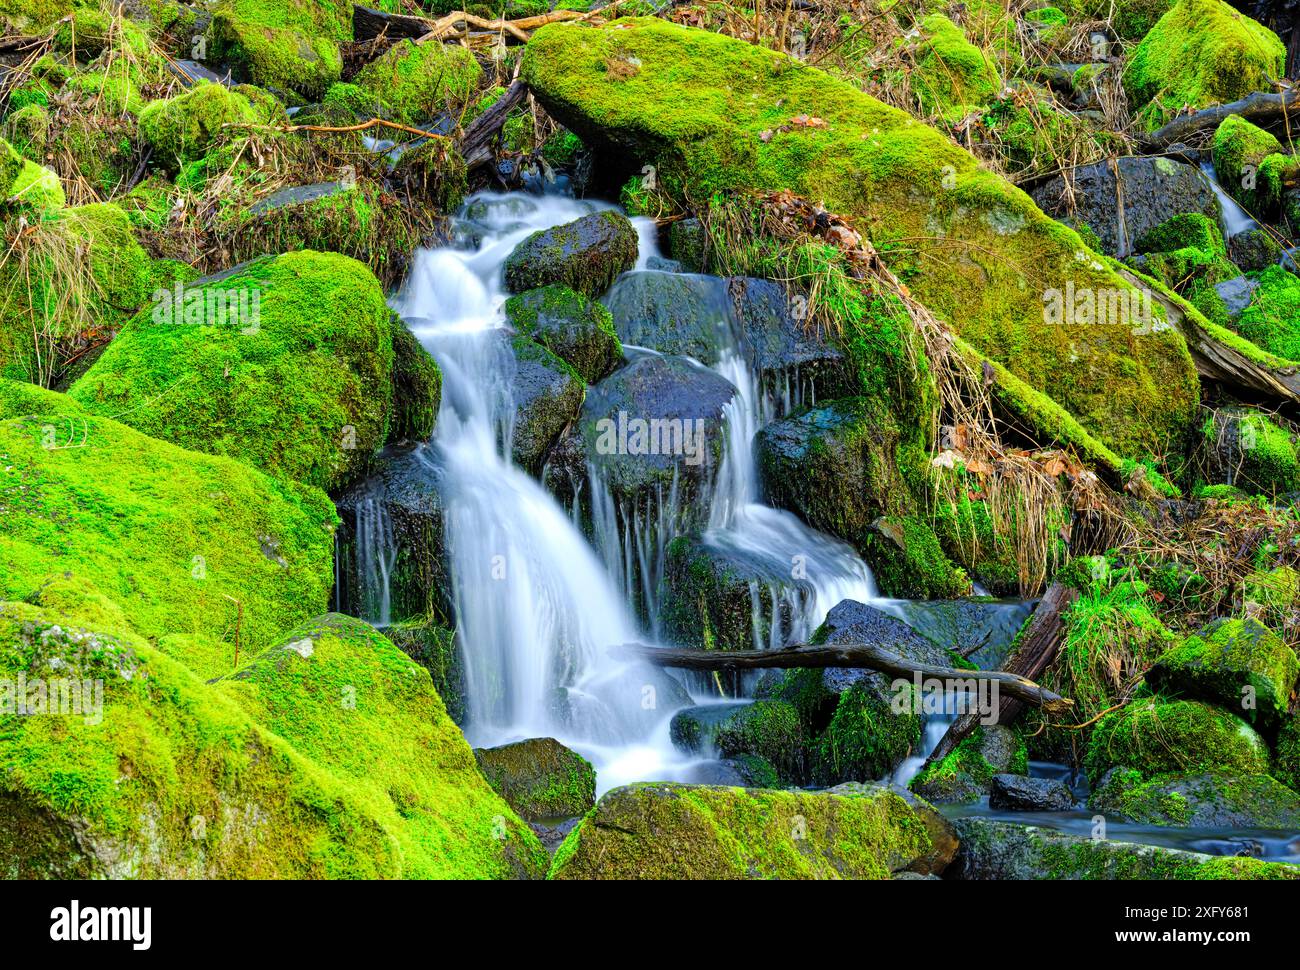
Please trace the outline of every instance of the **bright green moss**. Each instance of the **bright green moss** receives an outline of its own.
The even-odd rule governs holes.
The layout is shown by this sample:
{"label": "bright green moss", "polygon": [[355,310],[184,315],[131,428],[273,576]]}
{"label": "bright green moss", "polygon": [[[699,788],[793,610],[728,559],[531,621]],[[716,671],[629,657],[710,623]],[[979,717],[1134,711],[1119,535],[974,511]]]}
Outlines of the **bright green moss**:
{"label": "bright green moss", "polygon": [[44,158],[50,134],[50,116],[47,107],[41,104],[31,103],[15,110],[10,110],[5,117],[3,132],[5,137],[16,151],[32,161],[39,161]]}
{"label": "bright green moss", "polygon": [[1155,129],[1186,107],[1196,109],[1237,100],[1252,92],[1272,90],[1272,80],[1284,76],[1286,49],[1275,33],[1220,0],[1180,0],[1141,40],[1130,59],[1124,72],[1124,84],[1136,108],[1145,105],[1140,118],[1149,129]]}
{"label": "bright green moss", "polygon": [[1286,719],[1279,731],[1274,750],[1273,775],[1296,792],[1300,794],[1300,717],[1293,716]]}
{"label": "bright green moss", "polygon": [[246,68],[255,84],[276,91],[292,91],[307,97],[319,97],[341,76],[340,42],[352,40],[352,6],[340,0],[221,0],[214,9],[209,34],[211,56],[219,60],[224,59]]}
{"label": "bright green moss", "polygon": [[1138,336],[1125,327],[1057,326],[1043,322],[1043,293],[1066,287],[1129,291],[1105,266],[1077,256],[1084,248],[1077,234],[1042,215],[1027,197],[987,171],[938,132],[818,71],[778,54],[727,37],[653,20],[630,20],[613,27],[550,25],[537,31],[525,50],[523,74],[547,109],[587,142],[656,165],[657,185],[671,197],[699,202],[724,189],[787,189],[824,202],[829,210],[854,217],[896,271],[909,270],[907,283],[917,297],[980,350],[1038,389],[1050,388],[1064,406],[1107,445],[1137,452],[1156,449],[1160,440],[1181,435],[1190,423],[1198,389],[1194,369],[1179,334],[1160,326]]}
{"label": "bright green moss", "polygon": [[819,762],[814,775],[833,783],[846,780],[860,781],[885,777],[900,763],[919,740],[923,729],[923,718],[913,711],[920,708],[919,702],[910,705],[908,711],[898,712],[892,708],[888,697],[871,682],[856,683],[840,694],[829,723],[817,742],[816,753]]}
{"label": "bright green moss", "polygon": [[229,669],[236,627],[245,650],[261,648],[283,629],[323,609],[332,583],[333,507],[320,491],[271,479],[229,459],[199,455],[147,437],[115,421],[88,415],[76,400],[29,385],[0,381],[0,452],[7,472],[0,481],[0,599],[19,600],[32,596],[54,576],[69,572],[75,580],[89,582],[121,606],[133,632],[153,638],[171,634],[204,638],[224,646],[226,668],[197,668],[202,676]]}
{"label": "bright green moss", "polygon": [[1158,698],[1134,700],[1121,709],[1106,715],[1095,726],[1084,762],[1090,781],[1095,785],[1109,768],[1116,766],[1128,767],[1148,778],[1167,773],[1196,774],[1219,770],[1246,774],[1267,772],[1269,755],[1267,746],[1256,732],[1239,718],[1225,711],[1194,701],[1165,701]]}
{"label": "bright green moss", "polygon": [[535,873],[546,858],[531,832],[493,792],[478,771],[473,754],[432,687],[428,673],[365,623],[333,613],[304,624],[220,683],[220,688],[262,725],[288,741],[299,752],[344,781],[396,841],[403,878],[493,878]]}
{"label": "bright green moss", "polygon": [[215,142],[224,135],[223,126],[228,124],[253,123],[261,120],[247,99],[219,84],[201,82],[189,90],[172,98],[149,103],[140,114],[140,131],[162,160],[172,165],[202,157]]}
{"label": "bright green moss", "polygon": [[531,338],[571,365],[586,383],[594,384],[617,366],[623,353],[610,313],[603,305],[576,291],[560,285],[551,285],[524,292],[507,300],[505,310],[507,318],[518,333]]}
{"label": "bright green moss", "polygon": [[389,438],[393,413],[393,342],[391,317],[378,282],[363,265],[340,255],[305,251],[257,261],[235,274],[197,287],[158,293],[153,307],[137,315],[71,390],[72,397],[96,413],[115,416],[139,430],[196,450],[236,457],[270,473],[326,488],[338,488],[363,471],[375,450]]}
{"label": "bright green moss", "polygon": [[480,82],[482,71],[469,49],[456,45],[444,45],[436,42],[417,45],[408,40],[402,40],[364,68],[354,80],[357,86],[385,102],[391,109],[394,119],[409,124],[428,122],[441,112],[450,110],[453,114],[468,101]]}
{"label": "bright green moss", "polygon": [[1214,255],[1226,256],[1227,248],[1220,226],[1201,213],[1190,213],[1175,216],[1143,235],[1137,242],[1135,248],[1138,253],[1168,252],[1189,248],[1198,249]]}
{"label": "bright green moss", "polygon": [[1069,8],[1078,16],[1092,20],[1107,20],[1117,36],[1125,41],[1140,41],[1174,4],[1175,0],[1080,0],[1069,0]]}
{"label": "bright green moss", "polygon": [[1017,774],[1028,774],[1028,757],[1024,741],[1017,738],[1013,761],[1007,766],[995,766],[985,757],[985,736],[982,728],[977,728],[965,738],[943,760],[928,765],[910,781],[909,788],[946,803],[976,802],[987,790],[993,776],[1003,771]]}
{"label": "bright green moss", "polygon": [[12,185],[10,198],[20,205],[38,213],[62,208],[66,201],[61,182],[56,173],[34,162],[27,161]]}
{"label": "bright green moss", "polygon": [[939,116],[951,121],[956,121],[994,99],[1001,88],[1001,80],[995,64],[984,51],[969,42],[961,29],[943,14],[933,14],[923,19],[920,25],[922,39],[918,47],[912,82],[925,114]]}
{"label": "bright green moss", "polygon": [[73,0],[0,0],[0,22],[5,32],[23,35],[45,33],[61,18],[73,13]]}
{"label": "bright green moss", "polygon": [[[1290,435],[1262,413],[1254,410],[1234,414],[1235,458],[1230,468],[1232,480],[1228,483],[1247,492],[1273,495],[1300,489],[1300,460]],[[1212,449],[1218,448],[1223,429],[1212,414],[1201,428],[1205,447]]]}
{"label": "bright green moss", "polygon": [[714,737],[714,744],[723,757],[732,758],[747,754],[763,758],[773,766],[782,782],[796,785],[808,779],[807,742],[797,709],[787,701],[759,700],[740,710],[721,725]]}
{"label": "bright green moss", "polygon": [[[1275,196],[1270,207],[1266,187],[1269,181],[1261,174],[1261,166],[1265,159],[1282,151],[1281,143],[1271,134],[1238,115],[1230,115],[1216,129],[1212,144],[1212,157],[1216,174],[1223,187],[1249,210],[1263,214],[1276,205],[1280,191]],[[1277,176],[1278,170],[1275,166],[1271,170]]]}
{"label": "bright green moss", "polygon": [[585,758],[551,738],[537,738],[504,745],[494,748],[473,750],[479,767],[489,784],[524,819],[536,822],[575,818],[586,814],[595,804],[596,774],[592,766]]}
{"label": "bright green moss", "polygon": [[1146,675],[1146,682],[1155,689],[1210,702],[1239,713],[1244,720],[1256,726],[1267,727],[1274,725],[1285,715],[1300,667],[1294,652],[1282,638],[1255,619],[1225,619],[1214,622],[1176,647],[1161,655]]}
{"label": "bright green moss", "polygon": [[651,783],[618,788],[606,794],[555,854],[548,879],[884,879],[928,853],[933,845],[923,814],[929,806],[913,807],[900,795],[878,786],[846,795]]}
{"label": "bright green moss", "polygon": [[1236,331],[1262,349],[1289,360],[1300,358],[1300,278],[1279,266],[1266,268],[1258,277],[1260,285],[1250,304],[1238,318],[1235,324]]}

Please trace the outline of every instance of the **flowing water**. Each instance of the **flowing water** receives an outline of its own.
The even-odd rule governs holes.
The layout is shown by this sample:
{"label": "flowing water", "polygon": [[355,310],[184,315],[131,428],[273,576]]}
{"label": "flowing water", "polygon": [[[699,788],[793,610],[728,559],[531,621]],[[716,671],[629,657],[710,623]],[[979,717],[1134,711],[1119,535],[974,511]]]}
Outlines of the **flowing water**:
{"label": "flowing water", "polygon": [[1220,204],[1221,224],[1225,239],[1230,239],[1235,236],[1250,230],[1260,228],[1259,223],[1220,185],[1212,162],[1203,162],[1200,167],[1203,175],[1211,186]]}

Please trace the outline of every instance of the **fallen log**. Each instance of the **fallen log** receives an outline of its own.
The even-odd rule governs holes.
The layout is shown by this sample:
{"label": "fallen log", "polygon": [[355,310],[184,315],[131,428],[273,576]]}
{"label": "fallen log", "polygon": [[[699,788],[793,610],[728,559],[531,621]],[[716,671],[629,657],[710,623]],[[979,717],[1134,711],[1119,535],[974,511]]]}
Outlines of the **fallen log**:
{"label": "fallen log", "polygon": [[[1023,680],[1040,677],[1055,658],[1065,635],[1064,613],[1077,599],[1078,591],[1054,582],[1048,589],[1018,641],[1015,652],[1008,660],[1005,673]],[[926,766],[941,761],[957,747],[982,721],[978,711],[958,716],[927,759]],[[1005,691],[1009,696],[1000,700],[997,724],[1006,724],[1013,720],[1023,708],[1023,699],[1011,691]],[[1065,708],[1054,709],[1040,705],[1051,714]]]}
{"label": "fallen log", "polygon": [[1201,110],[1189,115],[1180,116],[1144,138],[1142,144],[1147,151],[1186,141],[1192,137],[1211,133],[1230,115],[1238,115],[1263,128],[1283,123],[1300,107],[1300,88],[1291,88],[1279,94],[1256,92],[1238,101]]}
{"label": "fallen log", "polygon": [[466,33],[469,27],[510,36],[521,43],[526,43],[532,30],[551,23],[588,19],[592,14],[574,11],[558,10],[545,14],[511,20],[500,19],[492,20],[480,17],[462,10],[453,11],[434,21],[426,21],[427,32],[416,39],[416,43],[439,41],[458,34]]}
{"label": "fallen log", "polygon": [[523,100],[527,92],[526,87],[521,79],[515,78],[506,92],[467,127],[458,143],[458,148],[468,171],[493,162],[492,143],[512,108]]}
{"label": "fallen log", "polygon": [[1274,367],[1221,339],[1184,311],[1178,303],[1151,287],[1137,275],[1117,265],[1117,272],[1135,286],[1148,292],[1165,309],[1169,322],[1181,330],[1200,378],[1220,383],[1235,391],[1246,390],[1248,396],[1255,395],[1292,405],[1300,405],[1300,368],[1284,366]]}
{"label": "fallen log", "polygon": [[637,659],[659,666],[703,671],[808,668],[864,668],[909,679],[915,676],[945,681],[952,690],[979,680],[996,684],[999,695],[1006,694],[1025,704],[1041,708],[1050,713],[1064,712],[1074,706],[1072,701],[1046,689],[1024,677],[1012,672],[970,670],[938,666],[913,661],[877,645],[863,643],[802,645],[776,650],[748,651],[710,651],[662,647],[633,643],[612,648],[613,655],[626,659]]}
{"label": "fallen log", "polygon": [[363,6],[354,4],[353,28],[355,41],[370,41],[386,32],[387,37],[395,41],[403,39],[416,39],[428,33],[434,21],[420,16],[386,12]]}

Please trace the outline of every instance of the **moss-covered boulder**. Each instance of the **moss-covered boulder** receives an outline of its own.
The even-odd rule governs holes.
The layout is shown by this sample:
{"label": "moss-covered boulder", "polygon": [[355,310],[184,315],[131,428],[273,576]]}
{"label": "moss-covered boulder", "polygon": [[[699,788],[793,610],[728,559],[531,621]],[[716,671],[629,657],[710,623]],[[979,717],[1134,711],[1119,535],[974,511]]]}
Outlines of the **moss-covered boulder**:
{"label": "moss-covered boulder", "polygon": [[913,87],[920,101],[922,111],[927,115],[937,115],[949,121],[956,121],[994,100],[1000,92],[1002,82],[995,63],[984,50],[970,43],[962,29],[941,13],[924,17],[919,26],[921,37],[915,56],[915,68],[911,76]]}
{"label": "moss-covered boulder", "polygon": [[606,794],[555,854],[548,879],[886,879],[921,862],[934,846],[922,816],[929,806],[911,806],[905,798],[885,787],[868,787],[843,795],[649,783],[618,788]]}
{"label": "moss-covered boulder", "polygon": [[427,123],[442,112],[451,111],[467,102],[478,86],[483,71],[468,47],[432,42],[418,44],[404,38],[362,69],[353,80],[357,87],[373,96],[387,108],[394,120],[407,124]]}
{"label": "moss-covered boulder", "polygon": [[473,749],[479,767],[489,784],[523,819],[539,823],[585,815],[595,804],[596,774],[588,760],[551,738],[537,738],[484,749]]}
{"label": "moss-covered boulder", "polygon": [[949,876],[969,880],[1300,880],[1300,867],[1245,857],[1210,855],[1176,849],[1067,834],[1054,830],[978,817],[958,819],[954,824],[961,845]]}
{"label": "moss-covered boulder", "polygon": [[[236,457],[269,473],[336,490],[364,472],[375,451],[390,438],[395,423],[393,321],[379,283],[363,265],[340,255],[305,251],[260,260],[225,274],[155,293],[156,305],[134,317],[69,393],[87,408],[101,414],[116,414],[141,431],[196,450]],[[423,413],[430,417],[437,406],[436,389],[426,382]],[[397,422],[408,435],[419,429],[426,438],[433,428],[412,429],[409,420]]]}
{"label": "moss-covered boulder", "polygon": [[889,407],[889,398],[856,397],[826,403],[764,426],[754,439],[761,482],[771,504],[793,511],[813,527],[850,543],[872,564],[883,592],[889,595],[924,598],[960,596],[970,592],[969,578],[946,559],[932,530],[917,516],[894,520],[892,514],[911,486],[898,456],[909,448],[910,431]]}
{"label": "moss-covered boulder", "polygon": [[1274,728],[1285,715],[1300,669],[1295,653],[1280,636],[1254,618],[1225,619],[1212,623],[1160,657],[1146,675],[1146,682],[1155,689],[1213,703],[1235,712],[1252,725],[1268,730]]}
{"label": "moss-covered boulder", "polygon": [[300,626],[279,643],[219,682],[218,689],[233,699],[259,723],[344,784],[391,841],[394,860],[380,874],[413,878],[491,878],[533,876],[544,863],[545,854],[533,835],[481,777],[470,748],[448,716],[425,671],[369,625],[351,618],[331,613]]}
{"label": "moss-covered boulder", "polygon": [[1088,809],[1111,818],[1142,824],[1212,829],[1239,828],[1293,830],[1300,824],[1300,795],[1268,775],[1240,775],[1215,773],[1193,776],[1167,775],[1144,781],[1139,772],[1117,767],[1109,772],[1089,800]]}
{"label": "moss-covered boulder", "polygon": [[[1079,17],[1091,20],[1107,20],[1110,27],[1120,39],[1139,42],[1174,4],[1177,0],[1123,0],[1117,3],[1112,0],[1068,0],[1063,5],[1065,9]],[[1026,19],[1032,15],[1027,12]]]}
{"label": "moss-covered boulder", "polygon": [[1206,459],[1206,469],[1211,484],[1228,484],[1247,492],[1272,496],[1300,489],[1300,460],[1291,434],[1272,421],[1262,412],[1239,408],[1220,408],[1209,414],[1202,428],[1202,443]]}
{"label": "moss-covered boulder", "polygon": [[229,134],[223,127],[228,124],[250,124],[267,121],[244,96],[220,84],[201,80],[192,88],[171,98],[150,102],[140,113],[139,122],[141,135],[154,150],[159,161],[173,166],[202,157],[218,139]]}
{"label": "moss-covered boulder", "polygon": [[1300,794],[1300,717],[1293,714],[1284,721],[1275,743],[1272,774],[1296,792]]}
{"label": "moss-covered boulder", "polygon": [[28,35],[46,32],[61,18],[73,12],[73,0],[3,0],[0,4],[0,21],[5,33]]}
{"label": "moss-covered boulder", "polygon": [[1218,771],[1246,774],[1268,772],[1269,748],[1252,728],[1235,715],[1196,701],[1178,700],[1140,699],[1104,716],[1094,730],[1084,762],[1090,780],[1095,786],[1109,768],[1120,766],[1135,770],[1145,778],[1174,773],[1187,775]]}
{"label": "moss-covered boulder", "polygon": [[584,399],[584,381],[575,369],[542,345],[523,336],[515,336],[508,342],[514,358],[512,385],[512,399],[515,407],[511,440],[511,457],[519,467],[538,472],[551,448],[578,413]]}
{"label": "moss-covered boulder", "polygon": [[1261,174],[1260,169],[1265,159],[1283,151],[1282,145],[1275,136],[1238,115],[1229,115],[1216,129],[1212,143],[1212,158],[1216,176],[1223,187],[1250,211],[1265,215],[1267,181]]}
{"label": "moss-covered boulder", "polygon": [[909,788],[922,797],[937,804],[974,802],[989,794],[995,775],[1025,776],[1029,771],[1025,740],[1009,728],[999,725],[989,725],[977,728],[943,759],[928,766],[909,782]]}
{"label": "moss-covered boulder", "polygon": [[979,166],[975,159],[934,130],[811,67],[746,42],[653,19],[633,19],[611,26],[548,25],[533,36],[524,53],[523,75],[546,109],[595,149],[638,168],[654,164],[658,190],[702,209],[713,194],[727,189],[792,190],[856,221],[921,302],[953,325],[971,344],[1041,391],[1051,394],[1106,444],[1133,453],[1186,432],[1193,418],[1198,388],[1193,365],[1180,335],[1162,326],[1055,325],[1044,321],[1044,293],[1073,288],[1125,295],[1135,292],[1106,266],[1089,258],[1079,236],[1043,215],[1024,194]]}
{"label": "moss-covered boulder", "polygon": [[464,724],[467,716],[467,706],[464,664],[454,631],[436,622],[419,618],[386,625],[381,631],[409,657],[429,672],[434,688],[443,701],[449,717],[458,725]]}
{"label": "moss-covered boulder", "polygon": [[708,754],[716,751],[714,740],[719,728],[739,712],[751,706],[747,701],[706,704],[684,708],[675,713],[669,723],[669,736],[674,746],[680,751],[690,754]]}
{"label": "moss-covered boulder", "polygon": [[1272,81],[1285,75],[1286,49],[1275,33],[1221,0],[1179,0],[1142,39],[1127,63],[1123,83],[1135,106],[1144,106],[1140,118],[1150,128],[1156,128],[1187,107],[1197,109],[1238,100],[1255,91],[1272,91]]}
{"label": "moss-covered boulder", "polygon": [[1300,278],[1280,266],[1271,266],[1257,276],[1258,285],[1249,303],[1242,311],[1233,325],[1234,329],[1261,349],[1287,360],[1300,359]]}
{"label": "moss-covered boulder", "polygon": [[529,337],[566,362],[588,383],[595,383],[612,371],[622,361],[622,348],[608,310],[582,294],[561,285],[551,285],[527,291],[507,300],[505,311],[508,320],[520,335]]}
{"label": "moss-covered boulder", "polygon": [[352,40],[352,5],[340,0],[220,0],[213,9],[208,34],[210,59],[238,65],[254,84],[278,92],[294,92],[308,98],[320,97],[340,77],[342,65],[339,43]]}
{"label": "moss-covered boulder", "polygon": [[505,263],[505,283],[511,292],[520,293],[534,288],[558,283],[591,297],[597,297],[610,287],[619,274],[633,268],[638,254],[638,237],[627,217],[613,210],[604,210],[583,217],[566,224],[535,232],[517,245]]}
{"label": "moss-covered boulder", "polygon": [[[90,414],[71,398],[28,385],[0,380],[0,453],[7,472],[0,487],[0,600],[22,601],[42,594],[50,604],[72,602],[83,612],[99,601],[114,627],[154,641],[163,652],[174,652],[202,677],[229,670],[237,638],[245,653],[266,647],[281,631],[325,609],[333,578],[332,553],[335,513],[327,498],[314,488],[274,479],[230,459],[189,452],[104,417]],[[66,577],[57,592],[48,586],[56,577]]]}

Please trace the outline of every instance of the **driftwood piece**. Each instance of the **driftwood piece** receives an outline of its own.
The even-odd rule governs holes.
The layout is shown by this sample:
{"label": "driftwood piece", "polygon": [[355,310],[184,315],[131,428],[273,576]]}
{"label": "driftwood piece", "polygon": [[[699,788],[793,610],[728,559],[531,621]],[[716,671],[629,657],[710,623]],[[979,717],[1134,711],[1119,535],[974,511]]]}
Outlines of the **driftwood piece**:
{"label": "driftwood piece", "polygon": [[492,20],[480,17],[462,10],[453,11],[434,21],[426,21],[428,31],[415,42],[441,41],[460,34],[465,34],[471,28],[510,37],[522,44],[527,42],[531,31],[550,23],[589,19],[591,14],[574,11],[558,10],[546,14],[510,20],[500,19]]}
{"label": "driftwood piece", "polygon": [[[1037,607],[1006,666],[1006,673],[1025,679],[1039,678],[1055,658],[1065,634],[1063,614],[1078,597],[1077,590],[1054,582],[1049,588]],[[927,760],[927,765],[943,760],[980,723],[981,715],[975,711],[960,716],[954,721]],[[1006,724],[1013,720],[1023,707],[1023,700],[1010,691],[1002,689],[1008,696],[1000,701],[997,723]],[[1043,705],[1050,714],[1054,711]]]}
{"label": "driftwood piece", "polygon": [[982,671],[943,667],[913,661],[877,645],[864,643],[838,644],[815,646],[802,645],[776,650],[744,651],[712,651],[659,647],[647,644],[627,644],[613,648],[613,654],[628,659],[637,659],[661,666],[704,671],[806,668],[864,668],[904,678],[921,677],[941,680],[954,689],[980,681],[996,684],[999,694],[1009,695],[1020,703],[1042,708],[1050,713],[1059,713],[1072,708],[1073,702],[1042,687],[1017,673],[998,671]]}
{"label": "driftwood piece", "polygon": [[1237,392],[1245,391],[1247,397],[1259,396],[1293,405],[1300,405],[1300,374],[1295,367],[1271,367],[1226,343],[1185,313],[1181,307],[1162,293],[1153,289],[1135,274],[1121,268],[1119,273],[1133,285],[1147,291],[1165,310],[1170,323],[1178,327],[1183,334],[1199,375],[1204,379],[1216,381]]}
{"label": "driftwood piece", "polygon": [[504,94],[467,127],[458,144],[458,148],[468,170],[472,170],[493,161],[492,144],[511,109],[525,98],[527,90],[522,80],[516,77]]}
{"label": "driftwood piece", "polygon": [[1149,150],[1187,141],[1191,138],[1212,133],[1229,115],[1238,115],[1263,128],[1279,124],[1300,110],[1300,88],[1291,88],[1282,93],[1275,94],[1256,92],[1238,101],[1201,110],[1189,115],[1180,116],[1149,135],[1143,141],[1143,146]]}

